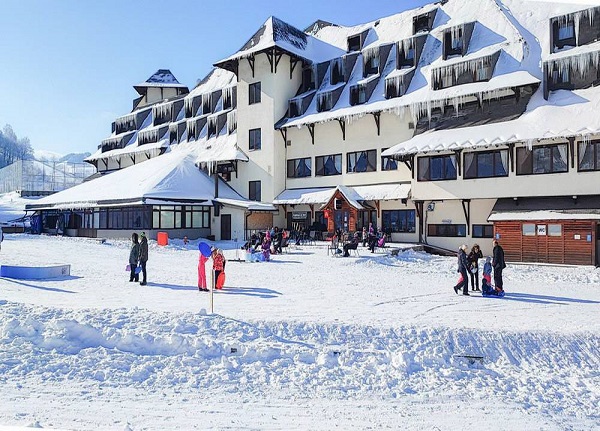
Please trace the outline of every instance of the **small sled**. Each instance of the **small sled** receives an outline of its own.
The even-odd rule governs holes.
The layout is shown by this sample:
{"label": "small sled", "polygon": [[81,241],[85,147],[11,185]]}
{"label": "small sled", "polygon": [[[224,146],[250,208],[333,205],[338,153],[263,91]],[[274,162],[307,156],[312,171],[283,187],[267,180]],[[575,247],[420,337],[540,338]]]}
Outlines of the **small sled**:
{"label": "small sled", "polygon": [[215,285],[216,289],[222,289],[225,283],[225,272],[221,272],[218,277]]}
{"label": "small sled", "polygon": [[505,291],[497,291],[495,290],[491,292],[482,292],[482,295],[483,297],[500,298],[505,296]]}

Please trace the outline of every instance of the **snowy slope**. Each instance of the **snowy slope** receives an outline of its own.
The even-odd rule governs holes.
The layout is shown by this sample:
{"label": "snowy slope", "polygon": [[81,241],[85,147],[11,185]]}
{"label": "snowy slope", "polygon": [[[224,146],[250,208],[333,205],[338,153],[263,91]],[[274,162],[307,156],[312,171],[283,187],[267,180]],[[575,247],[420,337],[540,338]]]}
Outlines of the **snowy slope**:
{"label": "snowy slope", "polygon": [[[0,279],[0,424],[72,429],[333,429],[387,429],[502,430],[508,429],[583,430],[600,426],[597,406],[600,402],[600,321],[596,318],[600,297],[600,270],[589,267],[509,266],[505,274],[508,295],[503,299],[456,296],[451,288],[456,279],[455,260],[408,251],[396,257],[360,250],[360,258],[334,258],[327,255],[325,245],[298,247],[268,263],[237,263],[234,243],[222,243],[228,258],[226,290],[215,294],[215,314],[209,314],[209,296],[196,290],[197,243],[184,244],[176,239],[167,248],[150,241],[149,284],[144,287],[127,282],[126,264],[129,245],[124,241],[97,242],[89,239],[8,235],[2,247],[2,265],[72,263],[71,277],[45,281]],[[483,363],[469,364],[460,354],[483,355]]]}

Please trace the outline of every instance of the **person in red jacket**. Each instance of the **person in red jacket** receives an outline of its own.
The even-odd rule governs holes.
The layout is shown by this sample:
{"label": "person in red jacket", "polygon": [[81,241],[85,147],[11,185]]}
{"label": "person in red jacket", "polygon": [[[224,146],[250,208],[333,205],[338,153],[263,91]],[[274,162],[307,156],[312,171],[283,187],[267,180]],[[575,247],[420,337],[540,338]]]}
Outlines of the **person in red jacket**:
{"label": "person in red jacket", "polygon": [[222,289],[224,282],[224,275],[225,259],[223,253],[221,249],[214,249],[212,254],[213,264],[213,270],[214,274],[215,286],[218,289]]}
{"label": "person in red jacket", "polygon": [[199,291],[201,291],[208,292],[206,275],[205,266],[206,261],[207,263],[208,258],[202,254],[202,252],[199,253],[198,274],[198,287]]}

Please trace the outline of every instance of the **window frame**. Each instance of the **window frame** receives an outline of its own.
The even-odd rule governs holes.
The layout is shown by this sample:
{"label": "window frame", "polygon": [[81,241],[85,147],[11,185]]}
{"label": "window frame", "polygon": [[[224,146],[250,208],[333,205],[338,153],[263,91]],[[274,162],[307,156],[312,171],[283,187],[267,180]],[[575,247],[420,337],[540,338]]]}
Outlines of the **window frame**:
{"label": "window frame", "polygon": [[[417,162],[417,181],[448,181],[457,180],[458,176],[456,162],[456,157],[455,153],[450,155],[434,156],[430,156],[418,157]],[[431,166],[431,162],[438,159],[448,159],[448,162],[444,162],[444,170],[446,170],[444,178],[438,178],[432,179],[431,176],[432,167]],[[422,160],[427,160],[428,165],[427,168],[428,177],[424,178],[421,173]],[[449,165],[453,166],[454,172],[454,176],[448,176],[447,170]],[[452,165],[452,158],[454,158],[455,163]]]}
{"label": "window frame", "polygon": [[261,81],[260,81],[249,84],[249,105],[251,105],[261,103]]}
{"label": "window frame", "polygon": [[[527,175],[542,175],[568,173],[569,171],[569,145],[566,143],[558,143],[556,144],[551,144],[535,146],[530,150],[526,147],[520,147],[516,149],[516,176]],[[535,153],[546,149],[550,149],[551,153],[549,158],[550,162],[550,170],[547,172],[535,172],[536,167],[535,160]],[[554,152],[557,151],[559,156],[560,156],[559,146],[564,146],[566,152],[564,161],[565,169],[563,170],[554,170],[554,159],[555,155]],[[529,172],[523,172],[522,154],[526,154],[526,158],[523,162],[529,159],[528,165],[526,167]]]}
{"label": "window frame", "polygon": [[[509,174],[508,158],[509,156],[508,149],[499,149],[496,150],[468,152],[463,154],[463,179],[495,178],[500,177],[507,177]],[[492,169],[493,173],[490,175],[479,175],[479,158],[491,154],[493,155]],[[506,152],[507,165],[503,174],[496,173],[497,162],[499,157],[500,166],[504,167],[502,163],[502,151]],[[474,159],[472,163],[474,163],[476,173],[474,176],[470,176],[466,158],[472,156]]]}
{"label": "window frame", "polygon": [[261,180],[252,180],[248,182],[248,191],[249,189],[248,195],[248,199],[252,201],[256,201],[261,202],[262,194]]}
{"label": "window frame", "polygon": [[[589,172],[600,171],[600,140],[594,140],[587,142],[578,142],[578,146],[577,149],[578,153],[577,168],[578,172]],[[587,145],[592,146],[592,164],[595,165],[591,168],[581,168],[582,161],[581,154],[583,145]]]}
{"label": "window frame", "polygon": [[[395,210],[382,210],[382,214],[381,218],[383,231],[387,234],[396,233],[416,233],[416,210],[412,209],[397,209]],[[392,214],[396,212],[396,219],[400,226],[400,228],[392,228]],[[399,223],[402,219],[403,223]],[[390,226],[386,225],[387,222]]]}
{"label": "window frame", "polygon": [[[343,170],[342,161],[342,153],[335,154],[331,154],[319,156],[315,156],[315,177],[327,176],[331,176],[342,175],[342,168]],[[328,158],[333,158],[334,167],[339,159],[339,171],[336,171],[336,173],[325,173],[325,166]],[[322,163],[322,167],[323,168],[319,169],[319,164],[320,160]]]}
{"label": "window frame", "polygon": [[[427,224],[427,237],[450,237],[454,238],[461,237],[466,237],[466,224]],[[444,230],[453,230],[456,232],[445,233]],[[435,228],[435,232],[433,234],[431,228]],[[443,231],[438,233],[438,229]]]}
{"label": "window frame", "polygon": [[[261,150],[262,146],[262,135],[261,130],[260,128],[256,128],[254,129],[250,129],[249,132],[249,138],[248,145],[249,151],[254,151]],[[258,136],[258,141],[256,140],[256,136]]]}
{"label": "window frame", "polygon": [[[313,159],[310,157],[305,158],[287,159],[287,178],[303,178],[312,177],[312,160]],[[308,172],[305,171],[303,176],[298,174],[298,168],[301,161],[305,162],[306,169],[308,169]],[[292,167],[292,169],[289,168]]]}
{"label": "window frame", "polygon": [[[390,157],[385,156],[381,156],[381,161],[380,159],[381,165],[381,171],[389,171],[398,170],[399,166],[398,161]],[[395,164],[395,168],[386,168],[386,162]],[[384,148],[380,151],[383,152],[385,151],[389,148]]]}
{"label": "window frame", "polygon": [[[472,238],[494,238],[494,225],[492,224],[472,224]],[[479,230],[477,229],[481,229],[481,234],[475,231]],[[486,231],[488,231],[487,235]]]}
{"label": "window frame", "polygon": [[[371,150],[365,150],[353,152],[346,153],[347,165],[346,173],[358,173],[377,172],[377,151],[374,149]],[[363,155],[366,159],[366,163],[365,170],[356,170],[358,163]],[[352,165],[351,161],[351,157],[356,157]],[[354,165],[354,169],[350,168]]]}

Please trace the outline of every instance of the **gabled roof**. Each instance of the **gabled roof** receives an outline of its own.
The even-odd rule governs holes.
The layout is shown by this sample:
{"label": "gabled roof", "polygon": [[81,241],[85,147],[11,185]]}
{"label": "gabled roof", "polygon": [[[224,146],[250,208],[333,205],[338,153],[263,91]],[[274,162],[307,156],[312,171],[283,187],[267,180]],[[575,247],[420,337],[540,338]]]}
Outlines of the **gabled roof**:
{"label": "gabled roof", "polygon": [[349,202],[354,202],[362,208],[362,205],[358,202],[381,200],[393,200],[408,199],[410,192],[410,183],[393,183],[391,184],[382,184],[359,186],[344,186],[321,188],[288,189],[279,194],[273,202],[274,204],[279,205],[325,204],[329,202],[338,189],[343,194]]}
{"label": "gabled roof", "polygon": [[303,32],[289,24],[275,17],[270,17],[261,27],[244,45],[241,49],[234,54],[226,58],[215,63],[215,66],[222,67],[228,62],[252,56],[268,49],[277,47],[290,55],[304,60],[309,63],[325,61],[340,56],[346,52],[341,49],[331,45]]}
{"label": "gabled roof", "polygon": [[[147,202],[170,204],[174,202],[192,204],[206,203],[211,206],[214,199],[214,179],[198,169],[195,163],[196,156],[192,152],[181,150],[174,150],[161,156],[112,173],[38,200],[33,204],[26,205],[26,210],[47,209],[76,209],[120,205],[140,205]],[[232,189],[226,182],[219,180],[219,198],[241,203],[249,202]]]}
{"label": "gabled roof", "polygon": [[152,75],[144,82],[134,86],[134,87],[139,94],[144,94],[142,89],[150,87],[159,87],[178,88],[182,88],[187,90],[188,87],[186,85],[179,83],[170,70],[166,69],[160,69]]}

